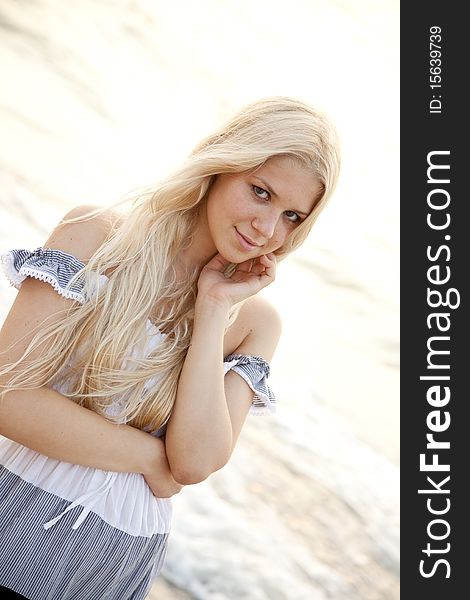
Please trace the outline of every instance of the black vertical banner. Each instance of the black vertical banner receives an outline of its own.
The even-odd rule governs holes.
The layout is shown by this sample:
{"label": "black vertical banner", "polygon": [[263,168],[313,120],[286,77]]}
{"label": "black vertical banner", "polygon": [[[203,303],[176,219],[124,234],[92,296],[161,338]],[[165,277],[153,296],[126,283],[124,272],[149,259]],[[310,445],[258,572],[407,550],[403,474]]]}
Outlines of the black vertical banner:
{"label": "black vertical banner", "polygon": [[470,564],[468,560],[468,515],[470,511],[469,480],[470,440],[469,397],[467,380],[470,376],[468,296],[470,223],[470,196],[464,178],[470,176],[467,94],[468,22],[463,13],[462,2],[429,2],[401,4],[401,338],[402,342],[401,429],[402,448],[401,453],[401,599],[457,599],[469,597]]}

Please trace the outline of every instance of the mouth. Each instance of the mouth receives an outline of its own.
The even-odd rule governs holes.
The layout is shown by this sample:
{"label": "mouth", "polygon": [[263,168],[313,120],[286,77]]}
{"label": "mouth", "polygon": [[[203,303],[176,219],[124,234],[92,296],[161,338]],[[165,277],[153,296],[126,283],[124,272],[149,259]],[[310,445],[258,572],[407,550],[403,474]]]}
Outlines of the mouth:
{"label": "mouth", "polygon": [[253,241],[246,237],[238,231],[239,230],[235,227],[236,234],[240,244],[244,249],[250,250],[261,247],[261,244],[254,243]]}

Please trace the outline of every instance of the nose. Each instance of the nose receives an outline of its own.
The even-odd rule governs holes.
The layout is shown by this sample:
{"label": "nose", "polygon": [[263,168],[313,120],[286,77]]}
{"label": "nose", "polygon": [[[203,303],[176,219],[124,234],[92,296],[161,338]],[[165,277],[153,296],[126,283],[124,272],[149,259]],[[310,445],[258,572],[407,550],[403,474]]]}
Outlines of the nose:
{"label": "nose", "polygon": [[278,221],[278,215],[273,211],[266,212],[261,215],[256,216],[252,221],[252,225],[254,229],[258,231],[261,236],[267,240],[271,239],[273,237]]}

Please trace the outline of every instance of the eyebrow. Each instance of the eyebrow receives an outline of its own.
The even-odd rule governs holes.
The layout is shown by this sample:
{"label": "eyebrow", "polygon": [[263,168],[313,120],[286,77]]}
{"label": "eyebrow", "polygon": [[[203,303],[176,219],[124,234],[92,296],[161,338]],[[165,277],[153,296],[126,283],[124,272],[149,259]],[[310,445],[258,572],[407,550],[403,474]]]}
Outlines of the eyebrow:
{"label": "eyebrow", "polygon": [[[258,176],[255,176],[256,179],[261,182],[269,193],[277,198],[279,198],[279,196],[265,180]],[[311,213],[309,213],[295,209],[294,212],[298,213],[306,217]]]}

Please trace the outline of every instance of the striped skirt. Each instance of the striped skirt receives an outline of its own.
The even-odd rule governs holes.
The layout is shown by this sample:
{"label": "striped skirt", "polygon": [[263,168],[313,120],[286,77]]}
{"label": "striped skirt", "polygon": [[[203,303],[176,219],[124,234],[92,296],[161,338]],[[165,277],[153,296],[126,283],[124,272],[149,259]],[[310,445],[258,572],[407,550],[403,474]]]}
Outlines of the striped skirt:
{"label": "striped skirt", "polygon": [[165,554],[171,516],[171,504],[169,499],[155,499],[141,475],[125,473],[110,473],[50,459],[0,436],[0,522],[0,584],[32,600],[141,600],[148,594],[153,580],[160,571]]}

